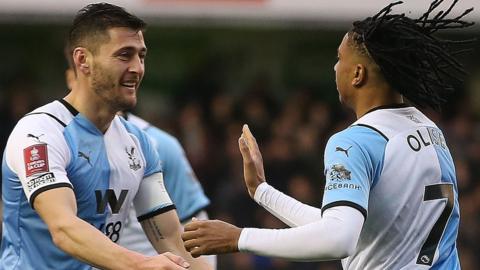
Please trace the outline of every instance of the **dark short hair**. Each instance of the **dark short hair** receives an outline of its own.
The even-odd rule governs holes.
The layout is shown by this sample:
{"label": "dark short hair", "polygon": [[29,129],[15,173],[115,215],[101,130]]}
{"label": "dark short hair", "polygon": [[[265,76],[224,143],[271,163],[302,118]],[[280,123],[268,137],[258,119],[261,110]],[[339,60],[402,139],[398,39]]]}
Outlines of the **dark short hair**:
{"label": "dark short hair", "polygon": [[447,10],[436,11],[444,0],[433,0],[429,8],[423,15],[416,19],[409,18],[403,14],[392,14],[392,7],[404,3],[400,1],[391,3],[374,16],[353,23],[353,28],[349,33],[349,37],[354,46],[360,53],[368,56],[378,65],[384,78],[391,87],[405,97],[411,102],[421,107],[427,106],[436,109],[440,109],[440,105],[445,102],[448,96],[454,89],[454,85],[461,83],[466,73],[461,64],[455,58],[456,54],[471,50],[458,47],[461,45],[471,44],[474,40],[446,40],[434,35],[438,30],[464,28],[473,25],[473,23],[462,20],[464,16],[471,12],[473,8],[468,9],[453,18],[446,18],[452,11],[458,0],[454,0]]}
{"label": "dark short hair", "polygon": [[[72,54],[74,49],[75,48],[80,46],[85,47],[95,53],[99,47],[98,45],[103,41],[105,42],[109,40],[108,30],[117,27],[125,27],[137,31],[143,31],[146,27],[146,23],[139,18],[129,13],[121,7],[106,3],[97,3],[93,4],[90,4],[79,10],[74,19],[66,43],[66,54]],[[71,61],[71,59],[66,60]]]}

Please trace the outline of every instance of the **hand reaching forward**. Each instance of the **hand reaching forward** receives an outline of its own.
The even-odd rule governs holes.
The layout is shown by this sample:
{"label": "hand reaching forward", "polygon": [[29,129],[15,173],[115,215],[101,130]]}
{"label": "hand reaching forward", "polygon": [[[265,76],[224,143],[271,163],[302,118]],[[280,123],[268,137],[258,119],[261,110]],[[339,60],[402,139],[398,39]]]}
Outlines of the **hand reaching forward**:
{"label": "hand reaching forward", "polygon": [[241,229],[235,226],[225,222],[217,220],[206,220],[202,221],[194,219],[195,220],[185,225],[185,231],[182,236],[186,250],[194,257],[198,257],[202,255],[206,255],[230,253],[237,252],[238,250],[238,241],[241,233]]}
{"label": "hand reaching forward", "polygon": [[249,130],[248,125],[244,125],[242,129],[242,133],[239,139],[239,146],[242,156],[243,160],[244,172],[244,178],[250,197],[254,198],[255,192],[257,188],[261,183],[265,182],[265,175],[263,165],[263,160],[255,138]]}
{"label": "hand reaching forward", "polygon": [[189,263],[181,257],[169,252],[165,252],[156,256],[151,257],[145,260],[138,264],[136,269],[147,270],[185,270],[190,267]]}

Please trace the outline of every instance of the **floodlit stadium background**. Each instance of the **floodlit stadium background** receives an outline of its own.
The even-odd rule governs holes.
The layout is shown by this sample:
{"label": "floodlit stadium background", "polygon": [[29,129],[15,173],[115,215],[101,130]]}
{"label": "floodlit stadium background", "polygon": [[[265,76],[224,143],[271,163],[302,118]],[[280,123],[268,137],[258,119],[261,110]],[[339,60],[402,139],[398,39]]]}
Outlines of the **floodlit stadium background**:
{"label": "floodlit stadium background", "polygon": [[[290,0],[125,0],[112,2],[145,19],[150,24],[145,38],[149,49],[146,65],[146,75],[139,94],[138,114],[179,138],[212,204],[209,210],[212,217],[229,221],[237,225],[282,228],[282,224],[250,200],[243,183],[241,161],[237,141],[243,123],[248,123],[256,136],[263,151],[267,179],[273,185],[303,202],[317,206],[321,205],[323,182],[323,149],[329,136],[346,127],[354,120],[353,114],[339,106],[333,71],[337,46],[352,21],[374,14],[387,3],[381,0],[360,1]],[[64,81],[65,61],[63,55],[63,42],[74,12],[91,1],[19,0],[1,0],[0,5],[0,151],[4,148],[8,134],[21,116],[39,105],[64,96],[67,92]],[[474,53],[461,59],[470,73],[465,85],[461,85],[442,113],[426,112],[444,131],[455,160],[460,193],[461,223],[458,245],[463,269],[480,269],[480,257],[476,256],[480,250],[480,99],[480,40]],[[243,254],[219,256],[219,269],[262,269],[328,270],[339,269],[339,263],[294,263]],[[480,37],[480,2],[476,0],[461,0],[456,10],[460,11],[473,6],[477,9],[467,18],[478,23],[470,30],[448,32],[444,36],[453,38]],[[427,8],[429,1],[409,0],[396,9],[416,17]]]}

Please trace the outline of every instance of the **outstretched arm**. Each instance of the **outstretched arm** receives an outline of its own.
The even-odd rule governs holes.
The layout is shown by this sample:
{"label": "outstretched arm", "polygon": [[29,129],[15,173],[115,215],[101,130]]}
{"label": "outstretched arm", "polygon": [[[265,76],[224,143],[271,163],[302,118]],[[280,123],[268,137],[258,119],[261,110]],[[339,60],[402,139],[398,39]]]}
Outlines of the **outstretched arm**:
{"label": "outstretched arm", "polygon": [[320,220],[322,216],[321,209],[307,205],[281,192],[265,182],[259,185],[255,193],[254,200],[260,205],[283,222],[291,227],[295,227],[305,225]]}
{"label": "outstretched arm", "polygon": [[355,249],[364,221],[364,216],[358,209],[347,206],[337,206],[326,209],[322,217],[320,209],[314,208],[301,203],[267,185],[265,180],[262,157],[255,139],[245,124],[239,143],[244,163],[244,178],[250,196],[289,225],[299,227],[280,230],[258,229],[241,229],[221,221],[195,221],[186,225],[185,232],[182,236],[185,242],[185,247],[195,256],[243,251],[268,256],[302,261],[339,259],[349,256]]}
{"label": "outstretched arm", "polygon": [[202,255],[228,253],[240,251],[249,252],[260,255],[300,261],[312,261],[342,259],[352,254],[357,244],[364,220],[363,215],[357,209],[346,206],[328,208],[324,213],[323,218],[315,222],[294,228],[276,230],[274,229],[238,228],[230,224],[220,221],[194,221],[186,225],[185,232],[182,236],[186,248],[195,257]]}

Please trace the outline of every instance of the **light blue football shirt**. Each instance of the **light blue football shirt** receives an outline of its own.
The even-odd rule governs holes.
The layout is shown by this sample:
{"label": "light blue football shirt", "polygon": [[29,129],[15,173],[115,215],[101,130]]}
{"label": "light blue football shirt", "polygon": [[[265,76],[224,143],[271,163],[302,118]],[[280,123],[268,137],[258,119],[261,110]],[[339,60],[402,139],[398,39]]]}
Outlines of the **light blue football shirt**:
{"label": "light blue football shirt", "polygon": [[[63,100],[50,103],[37,109],[20,120],[14,129],[7,143],[2,165],[3,181],[2,199],[4,206],[4,223],[0,255],[0,269],[17,269],[21,270],[38,269],[92,269],[89,265],[79,261],[62,251],[54,245],[47,227],[33,208],[35,197],[42,192],[55,188],[64,187],[72,188],[77,202],[77,216],[104,232],[114,243],[119,240],[132,201],[140,196],[137,191],[142,184],[144,178],[161,172],[161,166],[158,155],[151,141],[143,131],[119,117],[115,118],[104,135],[87,119]],[[160,204],[154,199],[141,216],[150,216],[175,208],[168,198],[165,203]],[[161,198],[163,185],[158,193]]]}
{"label": "light blue football shirt", "polygon": [[342,205],[350,206],[359,210],[366,218],[354,255],[342,260],[344,269],[460,269],[458,254],[455,241],[458,233],[459,219],[458,195],[454,164],[441,130],[430,120],[414,107],[402,106],[378,108],[366,114],[345,130],[332,136],[327,145],[325,152],[325,169],[326,183],[322,211],[331,207]]}

